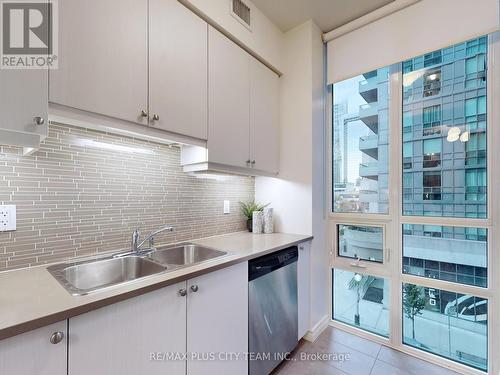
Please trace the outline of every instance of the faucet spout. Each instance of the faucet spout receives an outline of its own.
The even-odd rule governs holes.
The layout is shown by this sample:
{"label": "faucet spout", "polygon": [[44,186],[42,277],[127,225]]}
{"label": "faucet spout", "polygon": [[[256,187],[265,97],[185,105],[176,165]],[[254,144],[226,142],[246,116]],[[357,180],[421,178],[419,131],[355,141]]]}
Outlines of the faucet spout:
{"label": "faucet spout", "polygon": [[[140,235],[138,231],[136,230],[133,235],[132,250],[135,252],[139,252],[146,241],[150,241],[149,242],[150,249],[152,249],[154,245],[154,239],[157,234],[167,231],[171,232],[175,229],[171,226],[168,225],[153,231],[149,234],[140,242]],[[136,231],[137,233],[137,238],[136,235]]]}

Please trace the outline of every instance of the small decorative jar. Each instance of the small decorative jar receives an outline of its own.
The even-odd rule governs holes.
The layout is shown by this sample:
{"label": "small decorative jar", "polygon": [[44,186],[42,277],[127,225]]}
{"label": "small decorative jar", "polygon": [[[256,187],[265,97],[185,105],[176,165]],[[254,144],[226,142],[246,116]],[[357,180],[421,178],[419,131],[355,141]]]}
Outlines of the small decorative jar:
{"label": "small decorative jar", "polygon": [[273,225],[273,208],[264,208],[263,212],[264,222],[264,233],[269,234],[269,233],[273,233],[274,230]]}
{"label": "small decorative jar", "polygon": [[253,224],[253,233],[256,234],[261,234],[263,231],[264,220],[264,216],[262,211],[254,211],[252,220]]}

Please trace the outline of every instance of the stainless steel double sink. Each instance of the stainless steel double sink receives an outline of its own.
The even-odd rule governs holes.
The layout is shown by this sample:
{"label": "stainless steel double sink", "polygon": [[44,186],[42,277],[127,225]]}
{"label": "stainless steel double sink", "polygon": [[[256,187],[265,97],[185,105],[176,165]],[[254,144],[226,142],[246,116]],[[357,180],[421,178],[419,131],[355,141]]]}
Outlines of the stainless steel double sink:
{"label": "stainless steel double sink", "polygon": [[177,270],[217,258],[229,255],[228,252],[213,249],[189,243],[157,249],[140,256],[135,254],[115,255],[104,258],[57,264],[47,267],[49,271],[67,291],[73,295],[83,295],[106,288],[166,272]]}

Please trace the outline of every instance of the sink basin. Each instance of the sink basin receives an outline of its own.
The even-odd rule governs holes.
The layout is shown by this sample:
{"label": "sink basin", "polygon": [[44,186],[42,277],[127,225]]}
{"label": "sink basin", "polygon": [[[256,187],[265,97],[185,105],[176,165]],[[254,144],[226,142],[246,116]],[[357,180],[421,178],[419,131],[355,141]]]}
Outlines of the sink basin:
{"label": "sink basin", "polygon": [[59,264],[48,267],[49,272],[73,295],[83,295],[93,291],[160,273],[166,270],[166,267],[145,258],[132,256],[117,258],[107,258],[99,260],[85,261],[69,264]]}
{"label": "sink basin", "polygon": [[223,256],[227,255],[227,252],[208,248],[193,244],[184,244],[173,247],[156,250],[148,255],[149,258],[163,265],[170,266],[186,266],[199,263]]}

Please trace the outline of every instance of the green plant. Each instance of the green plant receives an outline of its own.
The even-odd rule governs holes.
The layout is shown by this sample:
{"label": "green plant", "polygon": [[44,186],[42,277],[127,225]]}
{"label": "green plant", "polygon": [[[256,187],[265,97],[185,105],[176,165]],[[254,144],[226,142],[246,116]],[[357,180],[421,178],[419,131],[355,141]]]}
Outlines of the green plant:
{"label": "green plant", "polygon": [[423,292],[422,288],[416,285],[412,284],[404,284],[403,291],[403,310],[407,318],[411,319],[412,325],[412,337],[415,341],[415,316],[422,314],[422,311],[425,307],[426,301],[423,296]]}
{"label": "green plant", "polygon": [[263,209],[269,205],[269,203],[264,205],[254,202],[256,201],[243,202],[239,202],[242,214],[246,217],[247,220],[252,220],[254,210],[255,211],[263,211]]}

